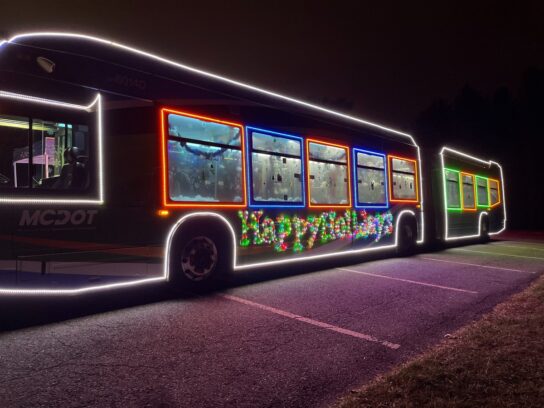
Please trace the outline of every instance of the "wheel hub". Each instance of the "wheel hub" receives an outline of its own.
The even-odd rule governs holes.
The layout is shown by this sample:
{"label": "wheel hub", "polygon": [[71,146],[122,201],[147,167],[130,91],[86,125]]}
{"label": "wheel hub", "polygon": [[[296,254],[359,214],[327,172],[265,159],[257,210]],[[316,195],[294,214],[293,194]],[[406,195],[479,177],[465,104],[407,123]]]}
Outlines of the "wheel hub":
{"label": "wheel hub", "polygon": [[210,239],[203,236],[192,238],[186,245],[183,250],[181,262],[183,272],[189,280],[199,281],[204,279],[211,274],[217,265],[218,255],[217,248],[214,242]]}

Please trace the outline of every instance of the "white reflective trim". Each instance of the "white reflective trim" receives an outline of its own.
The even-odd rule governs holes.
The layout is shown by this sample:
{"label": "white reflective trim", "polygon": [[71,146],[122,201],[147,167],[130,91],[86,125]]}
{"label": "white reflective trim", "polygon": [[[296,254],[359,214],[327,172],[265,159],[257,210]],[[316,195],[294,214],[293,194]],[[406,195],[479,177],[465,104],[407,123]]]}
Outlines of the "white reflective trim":
{"label": "white reflective trim", "polygon": [[100,205],[104,204],[104,181],[103,158],[103,139],[102,116],[102,98],[100,94],[95,97],[89,105],[80,105],[58,101],[10,92],[0,91],[0,98],[21,100],[27,102],[56,106],[63,108],[86,111],[89,113],[96,104],[97,121],[98,169],[97,167],[98,185],[98,197],[95,199],[70,198],[70,197],[60,199],[53,197],[36,197],[28,198],[0,197],[0,204],[61,204]]}
{"label": "white reflective trim", "polygon": [[200,75],[220,80],[237,86],[257,92],[324,112],[346,119],[354,121],[408,138],[414,146],[417,146],[412,136],[406,133],[384,126],[352,116],[293,98],[286,96],[245,83],[237,81],[170,60],[142,50],[118,43],[97,37],[75,33],[55,32],[36,32],[34,33],[25,33],[14,36],[6,41],[15,43],[19,39],[34,37],[64,37],[84,39],[104,44],[138,54]]}
{"label": "white reflective trim", "polygon": [[507,221],[506,201],[505,196],[505,185],[503,175],[503,171],[502,166],[498,163],[494,161],[490,161],[491,164],[496,164],[499,168],[501,176],[502,201],[503,212],[504,216],[503,223],[503,227],[499,230],[495,232],[490,232],[489,235],[494,235],[498,234],[502,232],[506,229]]}
{"label": "white reflective trim", "polygon": [[219,218],[227,225],[232,235],[233,250],[232,257],[233,261],[232,270],[239,270],[285,264],[318,259],[329,258],[346,255],[350,255],[367,252],[372,252],[387,249],[391,249],[397,247],[398,243],[398,224],[403,215],[408,214],[415,216],[415,212],[411,210],[403,210],[397,215],[397,219],[395,225],[395,243],[391,244],[374,247],[348,250],[344,251],[318,255],[302,256],[288,259],[284,259],[272,261],[259,262],[242,265],[238,264],[237,243],[234,229],[228,220],[220,214],[212,212],[198,212],[189,214],[181,218],[171,229],[167,238],[165,249],[164,276],[168,281],[170,276],[169,266],[170,262],[169,259],[172,237],[182,223],[191,217],[200,216],[211,216]]}
{"label": "white reflective trim", "polygon": [[453,237],[449,236],[448,212],[447,205],[447,192],[445,180],[445,172],[444,153],[449,152],[473,160],[491,167],[493,165],[498,165],[500,172],[502,194],[502,199],[503,215],[504,215],[502,228],[497,231],[487,233],[490,235],[495,235],[503,232],[506,228],[507,218],[506,211],[504,187],[504,182],[502,166],[498,163],[492,160],[486,161],[458,150],[443,146],[440,152],[441,164],[441,172],[442,176],[441,181],[443,189],[444,228],[445,226],[444,235],[444,240],[449,241],[474,238],[480,237],[481,233],[481,223],[482,215],[488,215],[487,211],[483,211],[479,214],[478,221],[478,234],[458,236]]}
{"label": "white reflective trim", "polygon": [[325,254],[305,256],[288,259],[241,265],[236,265],[234,269],[245,269],[259,267],[264,267],[274,265],[284,264],[304,261],[327,258],[331,258],[339,256],[357,254],[367,252],[372,252],[387,249],[397,248],[398,242],[398,225],[400,220],[404,214],[408,213],[415,216],[414,210],[403,210],[397,215],[397,219],[395,223],[395,243],[393,244],[366,248],[354,249],[343,251]]}
{"label": "white reflective trim", "polygon": [[234,230],[230,223],[226,218],[219,214],[214,212],[194,212],[186,215],[179,219],[172,227],[169,232],[166,240],[164,257],[163,274],[163,278],[169,281],[170,279],[170,256],[172,240],[175,234],[178,229],[187,219],[197,217],[214,217],[218,218],[227,225],[230,231],[232,236],[233,252],[233,263],[232,267],[235,268],[237,251],[236,250],[237,246],[236,242],[236,235]]}
{"label": "white reflective trim", "polygon": [[20,100],[28,102],[32,102],[62,107],[65,108],[80,110],[89,110],[97,101],[100,95],[98,94],[96,98],[87,106],[69,103],[37,97],[26,95],[5,91],[0,91],[0,97],[4,98]]}
{"label": "white reflective trim", "polygon": [[463,239],[476,238],[480,237],[481,233],[481,220],[483,215],[488,215],[488,213],[484,211],[483,211],[479,214],[478,221],[478,233],[476,234],[471,235],[457,236],[453,237],[447,236],[445,239],[449,241],[458,240]]}
{"label": "white reflective trim", "polygon": [[28,289],[6,288],[0,288],[0,294],[11,295],[75,295],[93,292],[129,287],[138,286],[154,282],[164,281],[164,276],[159,277],[149,278],[126,282],[116,283],[104,285],[93,286],[77,289]]}
{"label": "white reflective trim", "polygon": [[104,285],[93,286],[77,289],[30,289],[0,288],[0,294],[13,295],[73,295],[125,287],[136,286],[154,282],[170,280],[170,256],[172,240],[177,230],[186,220],[196,217],[214,217],[220,219],[228,228],[231,234],[232,242],[232,258],[233,262],[232,266],[233,270],[237,270],[270,266],[326,258],[330,258],[345,255],[350,255],[367,252],[373,252],[397,247],[398,243],[398,225],[403,215],[408,214],[415,216],[415,212],[411,210],[403,210],[398,214],[395,226],[395,243],[393,244],[367,248],[310,256],[300,257],[295,258],[241,265],[237,265],[237,244],[235,231],[229,221],[223,216],[217,213],[211,212],[197,212],[188,214],[179,219],[171,228],[169,232],[165,243],[164,254],[163,275],[158,277],[142,279],[134,281]]}
{"label": "white reflective trim", "polygon": [[420,206],[420,232],[421,230],[420,238],[416,241],[418,245],[419,244],[423,244],[425,236],[424,209],[424,202],[423,179],[423,171],[422,173],[420,150],[419,146],[415,146],[417,147],[419,182]]}

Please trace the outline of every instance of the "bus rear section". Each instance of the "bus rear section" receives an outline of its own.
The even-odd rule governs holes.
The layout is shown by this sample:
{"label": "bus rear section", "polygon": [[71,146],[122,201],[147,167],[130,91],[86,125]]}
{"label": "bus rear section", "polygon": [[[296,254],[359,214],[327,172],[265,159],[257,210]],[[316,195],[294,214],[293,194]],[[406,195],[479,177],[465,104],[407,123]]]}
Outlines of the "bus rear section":
{"label": "bus rear section", "polygon": [[441,187],[434,189],[434,204],[439,210],[435,212],[439,218],[437,225],[439,236],[444,242],[468,239],[480,239],[485,242],[489,237],[504,231],[506,227],[506,209],[504,183],[502,168],[499,163],[492,161],[487,161],[456,149],[445,147],[440,151],[438,165],[435,170],[435,177],[438,182],[434,184]]}

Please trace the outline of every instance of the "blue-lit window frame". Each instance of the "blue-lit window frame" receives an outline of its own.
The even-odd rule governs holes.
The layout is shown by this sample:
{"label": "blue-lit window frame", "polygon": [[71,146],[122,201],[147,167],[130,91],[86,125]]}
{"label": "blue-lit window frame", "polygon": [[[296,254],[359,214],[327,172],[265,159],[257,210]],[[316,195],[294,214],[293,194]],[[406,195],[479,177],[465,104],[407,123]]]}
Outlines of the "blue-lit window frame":
{"label": "blue-lit window frame", "polygon": [[[354,198],[353,202],[355,208],[360,209],[384,209],[389,208],[388,186],[387,169],[387,159],[386,154],[379,152],[367,150],[359,148],[352,148],[352,156],[353,184]],[[384,162],[384,166],[383,173],[384,171],[385,193],[385,203],[381,204],[367,203],[360,203],[358,200],[358,186],[357,171],[358,167],[357,162],[357,152],[364,153],[370,155],[382,157]]]}
{"label": "blue-lit window frame", "polygon": [[[246,126],[246,130],[245,134],[246,138],[246,152],[247,162],[246,174],[248,186],[247,190],[249,207],[266,208],[306,208],[306,202],[305,169],[305,158],[304,139],[301,137],[251,126]],[[252,137],[253,131],[271,136],[276,136],[297,141],[300,143],[301,165],[301,172],[302,202],[293,203],[291,204],[283,202],[269,202],[271,201],[261,202],[253,200],[252,171],[252,154],[253,148]]]}

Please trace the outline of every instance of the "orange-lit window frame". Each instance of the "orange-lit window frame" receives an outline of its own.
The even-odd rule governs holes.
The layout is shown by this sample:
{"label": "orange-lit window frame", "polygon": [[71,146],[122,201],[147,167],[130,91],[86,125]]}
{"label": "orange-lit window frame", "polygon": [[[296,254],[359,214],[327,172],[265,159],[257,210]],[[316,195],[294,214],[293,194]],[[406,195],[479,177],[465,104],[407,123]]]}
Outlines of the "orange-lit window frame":
{"label": "orange-lit window frame", "polygon": [[[463,211],[477,211],[476,183],[475,176],[475,175],[470,173],[462,172],[461,170],[460,174],[461,180],[461,207]],[[464,185],[463,176],[467,176],[471,177],[472,181],[473,189],[474,203],[474,207],[467,207],[465,206],[464,197]]]}
{"label": "orange-lit window frame", "polygon": [[[388,155],[388,174],[389,196],[389,201],[396,203],[412,203],[416,204],[419,203],[419,178],[417,160],[409,158],[393,155]],[[398,199],[394,197],[392,188],[393,182],[392,177],[393,171],[392,160],[395,159],[407,161],[414,163],[414,170],[416,195],[416,199]]]}
{"label": "orange-lit window frame", "polygon": [[[306,178],[307,190],[308,204],[309,208],[351,208],[352,204],[351,179],[351,171],[350,154],[350,150],[349,146],[332,143],[317,139],[307,138],[306,141],[306,156],[305,154],[306,162]],[[344,149],[346,152],[346,164],[347,168],[348,184],[347,192],[348,194],[348,204],[312,204],[311,201],[310,169],[309,165],[310,159],[309,144],[312,143],[335,147]]]}
{"label": "orange-lit window frame", "polygon": [[[244,126],[238,123],[230,122],[195,114],[189,112],[181,111],[169,108],[163,108],[160,110],[161,122],[161,145],[162,185],[163,207],[186,208],[242,208],[247,206],[246,165],[246,156],[245,141]],[[168,133],[166,116],[169,114],[174,114],[193,118],[209,122],[218,123],[240,128],[241,145],[240,145],[242,161],[242,202],[238,203],[202,202],[178,202],[172,201],[169,197],[168,168],[168,160],[167,147]]]}
{"label": "orange-lit window frame", "polygon": [[[501,196],[501,183],[496,179],[488,178],[488,182],[489,200],[489,208],[493,208],[500,205],[502,203]],[[491,188],[490,183],[491,181],[495,182],[497,185],[498,202],[494,204],[491,204]]]}

